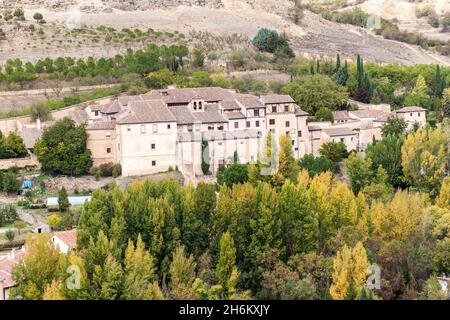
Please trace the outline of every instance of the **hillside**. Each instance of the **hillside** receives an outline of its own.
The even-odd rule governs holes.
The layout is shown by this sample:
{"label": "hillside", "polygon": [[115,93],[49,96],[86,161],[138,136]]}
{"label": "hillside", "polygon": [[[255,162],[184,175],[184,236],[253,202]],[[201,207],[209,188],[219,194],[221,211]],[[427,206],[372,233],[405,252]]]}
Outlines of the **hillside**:
{"label": "hillside", "polygon": [[[7,30],[6,41],[0,41],[0,62],[14,56],[33,61],[44,56],[54,57],[59,55],[82,56],[112,55],[123,49],[113,45],[84,41],[81,46],[67,45],[65,37],[59,38],[60,31],[71,27],[68,22],[95,27],[102,25],[111,26],[119,30],[123,28],[151,28],[162,31],[178,31],[188,34],[193,31],[203,31],[219,37],[240,34],[250,40],[261,26],[271,28],[287,34],[295,51],[308,55],[317,55],[334,57],[336,53],[352,59],[358,52],[367,60],[389,63],[415,64],[430,63],[450,64],[449,57],[437,57],[417,47],[393,41],[383,39],[370,33],[364,37],[365,30],[358,27],[330,22],[306,10],[303,18],[297,25],[288,17],[293,5],[292,1],[284,0],[195,0],[153,0],[145,1],[57,0],[53,1],[37,0],[2,0],[0,4],[0,8],[11,9],[20,7],[24,9],[27,21],[32,21],[35,11],[43,14],[47,23],[46,30],[50,24],[54,28],[39,39],[24,32],[19,28],[5,24],[0,27]],[[376,7],[383,11],[383,16],[389,14],[389,1],[371,0],[360,4],[366,10],[375,12]],[[53,42],[59,41],[59,45]]]}

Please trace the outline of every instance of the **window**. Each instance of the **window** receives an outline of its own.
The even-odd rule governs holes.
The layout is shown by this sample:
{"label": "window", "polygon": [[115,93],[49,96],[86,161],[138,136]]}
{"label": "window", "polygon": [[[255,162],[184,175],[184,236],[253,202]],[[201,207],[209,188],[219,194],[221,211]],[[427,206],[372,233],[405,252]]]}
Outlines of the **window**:
{"label": "window", "polygon": [[156,133],[158,131],[158,127],[157,124],[153,124],[152,127],[153,132]]}
{"label": "window", "polygon": [[286,127],[289,127],[290,126],[290,122],[288,121],[285,122]]}
{"label": "window", "polygon": [[344,138],[340,138],[340,142],[344,142],[346,140]]}
{"label": "window", "polygon": [[219,125],[221,126],[217,126],[218,131],[219,130],[223,130],[224,129],[223,125]]}
{"label": "window", "polygon": [[208,130],[214,130],[214,125],[208,125]]}
{"label": "window", "polygon": [[254,112],[254,116],[259,116],[259,109],[255,109]]}
{"label": "window", "polygon": [[167,129],[171,129],[171,125],[169,124],[167,124]]}
{"label": "window", "polygon": [[276,106],[272,106],[272,111],[273,113],[277,112],[277,107]]}
{"label": "window", "polygon": [[111,148],[107,148],[106,151],[108,154],[111,153]]}
{"label": "window", "polygon": [[302,137],[302,131],[299,130],[298,133],[298,137]]}
{"label": "window", "polygon": [[258,121],[256,121],[255,124],[256,127],[259,127],[260,126],[260,122]]}
{"label": "window", "polygon": [[156,147],[155,144],[151,144],[151,149],[154,150],[155,150]]}
{"label": "window", "polygon": [[286,136],[290,135],[290,132],[288,131],[286,131]]}
{"label": "window", "polygon": [[418,114],[419,118],[420,116],[420,111]]}
{"label": "window", "polygon": [[292,144],[294,147],[295,144],[295,140],[292,140]]}
{"label": "window", "polygon": [[251,127],[251,125],[250,121],[248,121],[247,120],[246,125],[247,128]]}
{"label": "window", "polygon": [[284,107],[284,111],[287,112],[289,112],[289,105],[285,105]]}
{"label": "window", "polygon": [[353,141],[353,137],[351,137],[351,141]]}
{"label": "window", "polygon": [[239,128],[239,122],[234,122],[234,128],[237,129]]}
{"label": "window", "polygon": [[197,110],[197,102],[194,102],[193,104],[194,108],[193,106],[194,110]]}
{"label": "window", "polygon": [[223,143],[222,142],[218,142],[218,146],[222,146]]}
{"label": "window", "polygon": [[410,113],[411,118],[413,115],[413,113]]}
{"label": "window", "polygon": [[188,132],[192,132],[193,130],[193,128],[190,124],[187,128]]}
{"label": "window", "polygon": [[108,138],[111,137],[111,133],[106,133],[106,137]]}
{"label": "window", "polygon": [[131,127],[129,125],[127,128],[128,133],[129,132],[131,132]]}
{"label": "window", "polygon": [[154,159],[152,162],[152,166],[156,166],[156,161]]}
{"label": "window", "polygon": [[146,132],[146,126],[145,125],[141,125],[140,128],[140,130],[141,134],[145,134]]}
{"label": "window", "polygon": [[94,111],[94,115],[97,116],[98,116],[99,112],[98,111]]}
{"label": "window", "polygon": [[269,124],[271,125],[275,125],[275,119],[269,119]]}

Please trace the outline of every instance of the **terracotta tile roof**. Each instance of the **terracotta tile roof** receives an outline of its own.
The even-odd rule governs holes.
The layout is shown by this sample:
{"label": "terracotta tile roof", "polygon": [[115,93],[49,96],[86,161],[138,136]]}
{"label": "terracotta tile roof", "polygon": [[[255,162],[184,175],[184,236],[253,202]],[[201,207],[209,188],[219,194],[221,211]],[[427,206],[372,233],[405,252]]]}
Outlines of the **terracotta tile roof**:
{"label": "terracotta tile roof", "polygon": [[71,249],[76,248],[77,240],[77,230],[75,229],[71,230],[65,231],[58,231],[53,233],[53,236],[58,238],[64,243]]}
{"label": "terracotta tile roof", "polygon": [[350,120],[353,119],[349,116],[348,111],[333,111],[333,119],[334,121],[343,120]]}
{"label": "terracotta tile roof", "polygon": [[395,111],[396,113],[400,113],[415,112],[426,111],[426,109],[420,107],[414,106],[410,106],[412,107],[404,107],[400,109]]}
{"label": "terracotta tile roof", "polygon": [[173,106],[169,107],[169,110],[173,115],[176,118],[177,124],[183,125],[188,124],[192,124],[196,122],[196,118],[193,116],[191,112],[187,106]]}
{"label": "terracotta tile roof", "polygon": [[128,112],[121,113],[121,116],[117,118],[117,123],[122,124],[151,123],[160,122],[175,122],[176,118],[172,114],[162,100],[148,100],[146,101],[131,101],[128,108]]}
{"label": "terracotta tile roof", "polygon": [[375,119],[384,113],[386,112],[379,110],[356,110],[354,111],[350,111],[349,114],[351,117],[352,115],[360,119]]}
{"label": "terracotta tile roof", "polygon": [[356,135],[357,133],[346,127],[341,127],[343,128],[331,128],[323,129],[322,131],[326,134],[331,137],[336,136],[343,136],[352,135]]}
{"label": "terracotta tile roof", "polygon": [[265,104],[269,104],[288,103],[294,103],[295,101],[288,95],[280,95],[274,94],[272,95],[267,95],[261,96],[261,101]]}
{"label": "terracotta tile roof", "polygon": [[205,104],[204,109],[204,111],[192,112],[192,114],[196,120],[196,121],[204,123],[220,123],[227,122],[227,121],[219,111],[219,109],[218,104]]}
{"label": "terracotta tile roof", "polygon": [[240,94],[236,96],[236,101],[242,105],[246,108],[251,109],[261,108],[265,108],[264,104],[260,101],[259,97],[253,95],[245,94]]}
{"label": "terracotta tile roof", "polygon": [[102,107],[99,111],[104,114],[113,114],[117,113],[121,111],[121,107],[119,102],[120,101],[116,100],[112,102],[103,106]]}
{"label": "terracotta tile roof", "polygon": [[71,119],[78,125],[85,123],[87,123],[89,118],[87,112],[84,110],[76,110],[69,112],[69,118]]}
{"label": "terracotta tile roof", "polygon": [[309,114],[301,109],[301,108],[297,106],[293,107],[295,108],[295,115],[300,116],[308,116]]}
{"label": "terracotta tile roof", "polygon": [[111,130],[115,128],[115,123],[112,121],[96,121],[89,123],[86,128],[88,130]]}
{"label": "terracotta tile roof", "polygon": [[14,260],[12,257],[12,251],[6,256],[1,256],[0,259],[0,283],[1,281],[4,288],[8,288],[12,287],[16,284],[12,278],[12,270],[14,265],[18,263],[23,259],[25,255],[25,252],[22,248],[21,250],[14,250]]}
{"label": "terracotta tile roof", "polygon": [[140,96],[145,100],[150,99],[161,99],[165,102],[171,104],[188,104],[193,98],[203,99],[207,102],[216,102],[224,100],[231,100],[235,97],[236,93],[231,90],[218,87],[207,87],[203,88],[183,88],[167,89],[153,90],[148,93]]}
{"label": "terracotta tile roof", "polygon": [[239,111],[235,112],[226,112],[224,113],[224,117],[230,120],[237,119],[245,119],[246,117]]}

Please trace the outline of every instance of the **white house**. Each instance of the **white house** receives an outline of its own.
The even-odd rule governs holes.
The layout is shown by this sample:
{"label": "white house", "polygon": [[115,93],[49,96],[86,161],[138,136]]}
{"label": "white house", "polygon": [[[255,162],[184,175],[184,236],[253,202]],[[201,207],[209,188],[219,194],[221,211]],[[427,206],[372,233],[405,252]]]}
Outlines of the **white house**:
{"label": "white house", "polygon": [[76,228],[71,230],[65,231],[60,231],[54,232],[51,240],[55,245],[62,253],[66,254],[72,251],[72,250],[76,248],[77,240],[77,232]]}

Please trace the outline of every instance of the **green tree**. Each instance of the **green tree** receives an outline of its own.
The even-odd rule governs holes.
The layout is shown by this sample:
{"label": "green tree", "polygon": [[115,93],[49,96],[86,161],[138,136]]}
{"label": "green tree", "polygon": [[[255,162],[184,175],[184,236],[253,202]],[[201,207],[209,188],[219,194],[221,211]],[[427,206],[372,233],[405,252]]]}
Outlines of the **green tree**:
{"label": "green tree", "polygon": [[321,156],[315,157],[311,154],[306,154],[303,158],[299,160],[299,165],[301,169],[305,169],[307,170],[310,177],[312,177],[323,172],[327,171],[331,171],[333,168],[333,162],[324,156]]}
{"label": "green tree", "polygon": [[349,95],[346,88],[333,82],[330,78],[324,75],[317,74],[315,75],[309,75],[293,78],[295,79],[282,89],[282,92],[291,96],[302,109],[311,114],[316,114],[317,111],[324,108],[334,110],[338,109],[339,106],[343,105],[347,102]]}
{"label": "green tree", "polygon": [[373,175],[371,168],[372,168],[372,163],[370,159],[364,159],[362,155],[358,154],[350,154],[349,158],[346,161],[346,165],[350,180],[352,191],[356,194],[358,194],[360,190],[366,186],[371,182]]}
{"label": "green tree", "polygon": [[76,126],[73,120],[68,118],[64,118],[45,130],[41,138],[37,141],[34,149],[39,161],[41,164],[41,171],[49,173],[56,174],[60,173],[63,174],[78,175],[89,172],[89,170],[92,165],[91,153],[87,146],[87,134],[84,125]]}
{"label": "green tree", "polygon": [[383,137],[383,139],[373,144],[369,144],[366,149],[366,157],[372,160],[372,169],[375,170],[381,166],[387,171],[388,177],[388,183],[394,187],[400,187],[405,185],[404,180],[402,164],[402,149],[404,138],[402,135],[397,135],[391,134]]}
{"label": "green tree", "polygon": [[419,75],[416,80],[416,84],[410,95],[406,97],[405,101],[405,105],[410,106],[425,106],[425,104],[429,98],[428,92],[428,88],[426,82],[426,81],[422,75]]}
{"label": "green tree", "polygon": [[349,153],[348,154],[347,148],[345,144],[341,142],[329,142],[322,144],[322,145],[319,151],[321,155],[325,157],[335,163],[337,163],[348,157]]}
{"label": "green tree", "polygon": [[296,183],[299,170],[298,165],[294,158],[293,154],[291,138],[289,135],[284,135],[280,137],[280,147],[278,157],[278,163],[277,170],[275,174],[272,179],[275,185],[282,186],[286,180],[289,180]]}
{"label": "green tree", "polygon": [[248,165],[244,164],[234,163],[229,165],[225,168],[218,171],[217,176],[217,183],[221,186],[224,182],[228,187],[232,187],[235,183],[244,183],[248,181]]}
{"label": "green tree", "polygon": [[234,245],[234,241],[229,232],[225,232],[221,237],[219,254],[218,261],[216,269],[216,275],[218,282],[221,285],[223,292],[221,297],[226,298],[232,296],[235,292],[235,288],[238,275],[238,271],[236,265],[236,249]]}
{"label": "green tree", "polygon": [[385,137],[389,135],[402,135],[405,131],[407,127],[407,124],[405,120],[401,118],[393,116],[389,116],[385,124],[383,126],[381,130],[383,137]]}
{"label": "green tree", "polygon": [[156,280],[155,269],[153,259],[145,249],[142,239],[139,234],[137,241],[136,246],[130,241],[125,254],[124,270],[125,272],[124,281],[123,298],[129,300],[139,300],[162,299],[163,295],[159,288],[158,284]]}
{"label": "green tree", "polygon": [[180,246],[175,250],[173,254],[173,258],[169,268],[170,280],[170,294],[172,299],[192,299],[196,297],[192,289],[192,286],[196,278],[196,263],[192,255],[186,256],[184,246]]}
{"label": "green tree", "polygon": [[67,212],[69,208],[70,205],[67,192],[64,186],[58,191],[58,201],[59,211],[62,212]]}
{"label": "green tree", "polygon": [[54,246],[50,239],[50,234],[35,234],[26,239],[27,251],[23,259],[13,267],[12,276],[17,285],[11,291],[11,298],[16,299],[20,297],[26,300],[41,300],[47,286],[51,284],[54,279],[62,279],[65,271],[61,267],[63,264],[63,258],[58,248]]}

